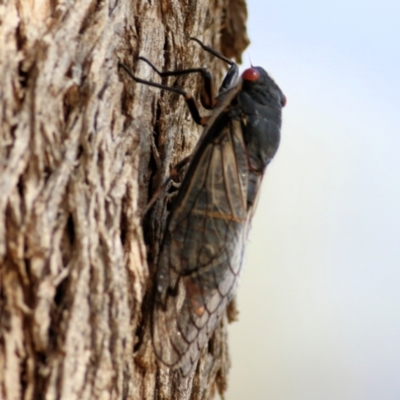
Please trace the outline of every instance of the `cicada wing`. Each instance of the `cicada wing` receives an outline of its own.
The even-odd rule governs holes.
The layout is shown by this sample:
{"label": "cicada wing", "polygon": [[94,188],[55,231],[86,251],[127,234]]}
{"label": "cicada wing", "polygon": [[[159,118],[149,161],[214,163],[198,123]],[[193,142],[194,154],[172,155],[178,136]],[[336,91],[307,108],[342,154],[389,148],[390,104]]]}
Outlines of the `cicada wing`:
{"label": "cicada wing", "polygon": [[244,244],[247,234],[247,205],[246,200],[248,172],[246,154],[242,137],[240,122],[226,118],[226,123],[218,127],[219,133],[201,149],[200,155],[196,153],[183,183],[185,190],[180,192],[174,209],[171,214],[160,255],[152,319],[152,329],[154,349],[157,355],[166,365],[180,369],[185,376],[199,358],[200,352],[209,339],[234,292],[238,280],[242,259]]}

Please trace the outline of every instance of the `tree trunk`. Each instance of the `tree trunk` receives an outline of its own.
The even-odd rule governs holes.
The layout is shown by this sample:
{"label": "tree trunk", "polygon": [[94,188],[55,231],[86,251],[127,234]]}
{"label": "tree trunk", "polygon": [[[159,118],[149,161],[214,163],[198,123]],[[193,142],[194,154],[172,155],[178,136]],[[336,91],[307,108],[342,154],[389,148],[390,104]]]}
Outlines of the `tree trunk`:
{"label": "tree trunk", "polygon": [[[223,62],[214,59],[188,38],[192,36],[238,60],[248,42],[245,29],[246,11],[244,0],[132,0],[75,0],[3,0],[0,5],[0,119],[0,398],[8,400],[31,399],[207,399],[226,389],[228,362],[225,321],[215,332],[193,376],[186,380],[157,362],[153,352],[147,323],[148,295],[160,241],[165,227],[168,198],[163,194],[142,224],[141,213],[152,194],[169,174],[169,168],[191,152],[200,132],[191,120],[183,102],[178,96],[135,83],[117,67],[119,61],[129,65],[137,76],[162,82],[146,63],[137,61],[138,56],[145,56],[162,70],[208,65],[219,81],[224,70]],[[167,84],[183,86],[195,93],[201,82],[198,76],[164,79]]]}

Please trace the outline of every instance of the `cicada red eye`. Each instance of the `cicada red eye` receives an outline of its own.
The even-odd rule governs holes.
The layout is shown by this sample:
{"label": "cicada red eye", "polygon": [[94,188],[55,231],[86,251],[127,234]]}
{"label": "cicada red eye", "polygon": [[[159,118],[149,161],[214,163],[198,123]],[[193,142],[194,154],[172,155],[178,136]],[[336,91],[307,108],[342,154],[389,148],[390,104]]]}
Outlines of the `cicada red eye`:
{"label": "cicada red eye", "polygon": [[242,77],[245,81],[249,81],[254,82],[258,80],[260,76],[259,72],[254,68],[249,68],[243,72]]}

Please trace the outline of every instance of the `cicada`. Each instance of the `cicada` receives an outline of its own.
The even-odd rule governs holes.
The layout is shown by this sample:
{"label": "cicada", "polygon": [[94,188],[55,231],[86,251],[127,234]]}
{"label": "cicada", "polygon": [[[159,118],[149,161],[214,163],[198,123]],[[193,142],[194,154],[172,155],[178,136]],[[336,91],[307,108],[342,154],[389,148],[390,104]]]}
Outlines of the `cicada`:
{"label": "cicada", "polygon": [[201,98],[204,107],[214,110],[208,118],[201,117],[195,100],[190,94],[182,89],[145,81],[134,76],[125,65],[120,65],[138,82],[175,92],[184,96],[194,120],[205,127],[192,156],[170,212],[160,252],[156,274],[151,323],[153,346],[158,359],[171,368],[180,369],[182,375],[186,376],[197,362],[203,349],[216,327],[235,292],[242,264],[244,249],[265,169],[276,153],[280,142],[281,114],[286,98],[275,82],[262,67],[252,67],[245,70],[239,78],[238,65],[196,39],[191,38],[200,44],[204,50],[229,64],[230,68],[222,83],[217,96],[213,95],[212,77],[206,68],[197,68],[168,72],[160,72],[147,60],[143,58],[161,77],[193,73],[202,73],[205,83]]}

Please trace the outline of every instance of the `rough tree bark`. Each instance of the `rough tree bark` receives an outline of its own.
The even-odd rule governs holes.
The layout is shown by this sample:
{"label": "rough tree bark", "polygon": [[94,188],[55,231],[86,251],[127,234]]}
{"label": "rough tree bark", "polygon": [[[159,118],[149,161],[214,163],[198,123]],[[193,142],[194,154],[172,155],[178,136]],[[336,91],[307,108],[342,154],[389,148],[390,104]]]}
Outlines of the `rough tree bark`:
{"label": "rough tree bark", "polygon": [[[194,36],[237,60],[248,43],[245,27],[246,11],[244,0],[36,0],[3,0],[0,4],[0,195],[0,398],[8,400],[31,399],[207,399],[225,390],[229,361],[226,348],[226,329],[223,322],[204,352],[193,378],[185,380],[157,363],[151,347],[146,320],[146,296],[154,269],[154,262],[165,225],[168,199],[163,195],[142,224],[140,213],[152,193],[168,175],[171,166],[191,152],[200,131],[191,120],[183,102],[178,96],[134,83],[117,68],[118,61],[126,62],[139,77],[161,81],[145,63],[136,61],[139,55],[145,56],[163,71],[198,65],[209,65],[219,79],[224,71],[223,63],[213,59],[187,38]],[[195,89],[200,85],[199,76],[163,81]]]}

